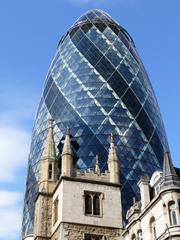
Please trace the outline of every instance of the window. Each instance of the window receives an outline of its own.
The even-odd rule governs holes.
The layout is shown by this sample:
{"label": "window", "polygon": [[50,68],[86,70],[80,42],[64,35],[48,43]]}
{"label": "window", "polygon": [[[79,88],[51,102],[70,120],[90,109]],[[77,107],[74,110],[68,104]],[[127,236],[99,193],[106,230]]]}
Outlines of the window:
{"label": "window", "polygon": [[134,233],[131,238],[131,240],[136,240],[136,235]]}
{"label": "window", "polygon": [[143,240],[142,231],[143,230],[138,230],[137,235],[137,240]]}
{"label": "window", "polygon": [[59,201],[57,197],[53,204],[53,224],[55,224],[57,222],[58,218],[58,207]]}
{"label": "window", "polygon": [[85,192],[84,194],[85,202],[85,214],[88,215],[97,216],[101,216],[102,214],[102,210],[101,212],[102,206],[102,193],[89,192]]}
{"label": "window", "polygon": [[106,240],[106,237],[105,237],[101,235],[89,234],[85,234],[84,236],[84,240]]}
{"label": "window", "polygon": [[48,179],[51,180],[52,178],[52,164],[50,163],[48,167]]}
{"label": "window", "polygon": [[176,212],[175,202],[173,201],[171,202],[170,202],[168,206],[169,206],[169,213],[170,225],[177,225],[177,221]]}
{"label": "window", "polygon": [[150,228],[152,239],[152,240],[156,240],[156,232],[155,219],[153,216],[150,221]]}
{"label": "window", "polygon": [[85,213],[88,214],[92,214],[92,195],[91,194],[87,194],[86,196],[85,194]]}
{"label": "window", "polygon": [[93,214],[96,215],[100,215],[100,196],[99,195],[95,195],[93,199],[93,206],[94,206],[93,210]]}

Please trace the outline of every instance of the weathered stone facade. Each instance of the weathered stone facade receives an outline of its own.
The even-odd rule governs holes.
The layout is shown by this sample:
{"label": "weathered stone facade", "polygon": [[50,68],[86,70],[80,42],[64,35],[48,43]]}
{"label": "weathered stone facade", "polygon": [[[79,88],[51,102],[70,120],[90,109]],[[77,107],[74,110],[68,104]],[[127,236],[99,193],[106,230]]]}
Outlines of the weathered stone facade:
{"label": "weathered stone facade", "polygon": [[98,156],[96,159],[96,164],[95,169],[90,169],[82,172],[74,168],[73,164],[73,153],[71,147],[71,142],[69,132],[67,133],[62,154],[62,165],[63,173],[58,180],[55,172],[56,160],[53,136],[52,125],[50,125],[47,139],[44,151],[40,165],[41,171],[39,182],[39,193],[36,199],[35,217],[34,226],[34,235],[26,237],[26,240],[144,240],[180,240],[180,183],[179,170],[175,171],[169,155],[165,152],[163,172],[155,172],[151,178],[141,177],[138,183],[140,189],[141,197],[140,201],[133,200],[133,204],[127,213],[127,219],[128,223],[123,225],[122,220],[121,195],[120,185],[118,171],[118,161],[112,135],[109,153],[108,162],[109,170],[101,174],[99,167]]}
{"label": "weathered stone facade", "polygon": [[[83,225],[68,223],[61,223],[57,230],[53,235],[51,239],[54,240],[61,240],[59,239],[68,240],[76,240],[76,239],[80,240],[84,240],[84,238],[85,234],[89,234],[103,236],[101,237],[106,236],[106,240],[120,240],[121,238],[121,231],[120,229],[104,227],[94,226]],[[61,239],[60,237],[61,235]]]}
{"label": "weathered stone facade", "polygon": [[34,239],[40,240],[43,239],[50,238],[52,234],[52,195],[48,194],[40,193],[36,201],[35,215],[34,234]]}

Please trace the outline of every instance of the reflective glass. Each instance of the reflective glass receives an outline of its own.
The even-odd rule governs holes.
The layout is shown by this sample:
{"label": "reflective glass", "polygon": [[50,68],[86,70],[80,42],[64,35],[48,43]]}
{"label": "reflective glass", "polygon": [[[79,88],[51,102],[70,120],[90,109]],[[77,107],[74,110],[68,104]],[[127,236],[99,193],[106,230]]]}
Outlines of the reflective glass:
{"label": "reflective glass", "polygon": [[[111,132],[114,134],[115,142],[117,146],[117,152],[120,163],[120,172],[122,188],[122,198],[124,214],[130,205],[133,197],[139,198],[139,190],[137,186],[137,182],[142,175],[150,175],[156,170],[161,169],[163,158],[163,150],[168,150],[168,146],[166,136],[157,101],[147,74],[139,57],[132,39],[126,31],[120,26],[108,15],[102,11],[98,10],[92,10],[80,17],[63,38],[60,40],[56,54],[49,70],[38,109],[33,130],[28,166],[28,171],[24,203],[23,222],[22,232],[24,237],[33,232],[34,212],[34,202],[38,190],[37,184],[39,173],[39,162],[42,153],[44,140],[47,134],[47,121],[49,117],[53,117],[55,126],[54,129],[56,146],[62,146],[63,141],[63,137],[67,128],[70,128],[74,151],[76,156],[75,161],[76,166],[82,169],[90,167],[94,167],[96,153],[101,157],[100,166],[102,171],[107,170],[107,163],[109,143],[109,136]],[[61,152],[62,147],[57,149],[57,154]]]}

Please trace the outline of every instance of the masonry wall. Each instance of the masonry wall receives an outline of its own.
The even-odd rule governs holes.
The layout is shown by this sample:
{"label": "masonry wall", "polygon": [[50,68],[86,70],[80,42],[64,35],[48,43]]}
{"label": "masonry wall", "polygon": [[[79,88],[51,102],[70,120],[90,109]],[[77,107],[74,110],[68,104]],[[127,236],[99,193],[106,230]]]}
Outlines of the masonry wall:
{"label": "masonry wall", "polygon": [[86,233],[90,234],[94,234],[99,235],[106,236],[106,240],[122,240],[120,230],[112,228],[105,228],[96,226],[92,226],[67,223],[62,223],[57,229],[54,233],[51,239],[52,240],[84,240],[84,236]]}
{"label": "masonry wall", "polygon": [[[102,227],[117,228],[122,228],[121,211],[121,200],[120,191],[119,187],[116,187],[98,184],[83,182],[70,181],[62,180],[62,181],[56,192],[53,197],[53,202],[58,196],[59,202],[59,206],[58,213],[59,219],[53,227],[52,232],[54,232],[60,224],[61,222],[81,224],[84,225],[93,225]],[[102,202],[102,217],[86,216],[84,206],[84,191],[88,191],[99,192],[104,193],[104,198]]]}

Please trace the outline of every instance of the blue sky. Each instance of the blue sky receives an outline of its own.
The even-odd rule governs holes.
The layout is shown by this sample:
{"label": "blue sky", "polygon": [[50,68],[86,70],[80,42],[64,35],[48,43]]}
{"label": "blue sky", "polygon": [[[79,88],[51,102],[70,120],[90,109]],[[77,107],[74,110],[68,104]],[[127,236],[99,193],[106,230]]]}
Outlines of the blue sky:
{"label": "blue sky", "polygon": [[180,110],[179,106],[180,100],[180,82],[179,78],[180,60],[180,28],[179,30],[180,16],[179,12],[180,6],[180,0],[153,0],[149,1],[141,0],[35,0],[28,1],[20,0],[1,0],[0,7],[0,95],[0,212],[0,218],[3,220],[0,226],[0,239],[15,240],[19,239],[21,220],[23,192],[24,191],[27,163],[27,159],[32,128],[36,110],[40,97],[43,84],[49,66],[57,47],[58,42],[60,38],[79,16],[89,9],[94,8],[100,8],[106,11],[128,31],[133,38],[139,53],[150,77],[153,86],[159,103],[165,126],[174,163],[176,166],[180,167],[179,155],[180,143],[180,132],[179,128],[180,116]]}

